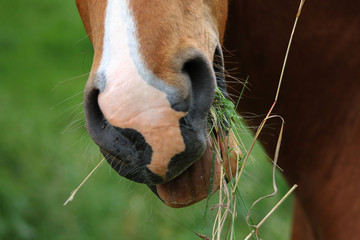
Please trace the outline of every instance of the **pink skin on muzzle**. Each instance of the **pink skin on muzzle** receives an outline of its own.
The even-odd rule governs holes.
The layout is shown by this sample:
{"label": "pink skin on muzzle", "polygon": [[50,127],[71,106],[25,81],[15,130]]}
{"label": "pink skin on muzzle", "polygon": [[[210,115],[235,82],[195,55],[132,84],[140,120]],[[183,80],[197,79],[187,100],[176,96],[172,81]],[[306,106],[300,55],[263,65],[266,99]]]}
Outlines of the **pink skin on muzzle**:
{"label": "pink skin on muzzle", "polygon": [[153,153],[150,164],[146,165],[150,170],[165,179],[165,178],[171,158],[185,150],[185,145],[180,131],[179,120],[187,114],[183,112],[178,112],[172,109],[165,93],[149,85],[143,81],[136,71],[128,71],[133,68],[127,68],[126,72],[114,68],[108,70],[106,88],[98,97],[98,102],[101,110],[108,122],[115,127],[133,129],[141,133],[147,143],[151,146]]}

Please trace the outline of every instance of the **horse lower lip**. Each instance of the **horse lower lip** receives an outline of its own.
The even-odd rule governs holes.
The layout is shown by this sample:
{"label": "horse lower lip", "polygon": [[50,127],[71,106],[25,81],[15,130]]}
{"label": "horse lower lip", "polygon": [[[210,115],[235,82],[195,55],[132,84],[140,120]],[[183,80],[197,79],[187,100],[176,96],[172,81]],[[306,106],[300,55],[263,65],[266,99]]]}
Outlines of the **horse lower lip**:
{"label": "horse lower lip", "polygon": [[210,194],[214,193],[217,189],[219,185],[220,179],[220,162],[215,159],[214,171],[213,174],[212,185],[210,186],[211,171],[213,156],[213,150],[209,145],[203,156],[198,161],[193,164],[186,170],[178,176],[167,183],[161,184],[156,185],[156,189],[159,197],[169,206],[177,208],[191,205],[205,198]]}

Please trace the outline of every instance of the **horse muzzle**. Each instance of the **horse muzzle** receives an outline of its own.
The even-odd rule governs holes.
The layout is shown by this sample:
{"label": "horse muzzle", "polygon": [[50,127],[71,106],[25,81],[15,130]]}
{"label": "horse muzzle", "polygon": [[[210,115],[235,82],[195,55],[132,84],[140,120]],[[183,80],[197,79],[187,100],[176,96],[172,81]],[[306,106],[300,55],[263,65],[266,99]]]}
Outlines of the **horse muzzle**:
{"label": "horse muzzle", "polygon": [[178,62],[172,65],[179,67],[172,76],[176,81],[181,82],[181,89],[170,86],[160,79],[153,75],[146,80],[134,66],[127,67],[126,72],[110,66],[107,71],[99,72],[89,80],[86,87],[84,103],[86,124],[87,130],[111,166],[122,176],[134,181],[151,185],[165,183],[179,175],[203,155],[207,147],[207,116],[213,100],[215,92],[216,80],[214,70],[204,54],[190,47],[187,51],[177,56]]}
{"label": "horse muzzle", "polygon": [[[89,80],[86,87],[84,105],[87,130],[113,169],[120,175],[133,181],[146,184],[168,205],[174,207],[183,207],[199,201],[208,195],[211,174],[215,175],[212,182],[211,194],[218,189],[221,175],[219,156],[216,157],[214,166],[214,143],[209,139],[207,127],[209,110],[213,101],[216,85],[225,90],[225,84],[221,68],[222,63],[221,52],[217,51],[219,61],[211,65],[206,57],[199,51],[191,49],[176,58],[182,62],[180,70],[173,77],[183,82],[184,89],[176,89],[163,84],[160,79],[155,78],[146,81],[134,71],[130,74],[125,74],[121,71],[116,71],[99,72]],[[229,149],[220,144],[219,149],[227,154]],[[231,160],[232,173],[237,168]]]}

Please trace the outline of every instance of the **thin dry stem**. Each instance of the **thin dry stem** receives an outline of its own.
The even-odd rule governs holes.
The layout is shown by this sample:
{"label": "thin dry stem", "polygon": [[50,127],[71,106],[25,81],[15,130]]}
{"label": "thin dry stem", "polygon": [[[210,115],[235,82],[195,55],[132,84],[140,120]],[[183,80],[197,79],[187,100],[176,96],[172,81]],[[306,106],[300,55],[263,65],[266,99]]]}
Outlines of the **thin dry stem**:
{"label": "thin dry stem", "polygon": [[281,84],[283,77],[283,75],[287,61],[288,56],[290,49],[293,37],[296,27],[299,17],[300,17],[302,8],[305,2],[305,0],[301,0],[298,10],[295,20],[290,37],[289,42],[287,48],[286,54],[284,60],[281,73],[279,82],[277,91],[276,93],[275,102],[277,101],[280,90]]}
{"label": "thin dry stem", "polygon": [[69,202],[73,200],[77,192],[82,186],[89,178],[95,171],[105,160],[105,158],[103,158],[98,164],[87,176],[74,191],[72,191],[70,196],[65,202],[63,205],[66,206]]}
{"label": "thin dry stem", "polygon": [[[283,197],[269,212],[254,228],[256,229],[256,235],[258,230],[263,224],[272,214],[289,196],[289,195],[299,186],[295,184]],[[252,230],[249,234],[245,239],[246,240],[250,239],[253,233],[254,235],[255,230]]]}
{"label": "thin dry stem", "polygon": [[284,73],[288,56],[292,42],[293,36],[296,28],[297,22],[300,16],[302,8],[305,2],[305,0],[301,0],[299,7],[293,27],[290,37],[288,45],[283,64],[282,70],[281,72],[277,90],[274,101],[271,107],[266,116],[260,125],[256,133],[253,141],[247,155],[246,156],[243,163],[239,174],[235,184],[235,188],[237,186],[240,180],[243,171],[250,154],[260,133],[273,110],[277,102],[283,77],[283,73]]}
{"label": "thin dry stem", "polygon": [[234,230],[235,225],[236,213],[236,197],[234,196],[233,210],[232,217],[233,224],[231,230],[230,236],[230,240],[234,239],[234,235],[235,229]]}
{"label": "thin dry stem", "polygon": [[[281,117],[282,123],[280,131],[277,143],[275,154],[273,165],[272,181],[273,185],[273,193],[261,197],[254,202],[250,208],[249,212],[247,216],[246,220],[249,226],[254,227],[256,226],[254,225],[249,224],[249,219],[251,215],[253,207],[259,202],[264,199],[267,198],[275,196],[277,193],[276,175],[276,168],[278,160],[278,157],[282,139],[284,123],[284,119],[282,117],[278,116],[280,119]],[[276,116],[271,116],[268,118],[276,117]]]}
{"label": "thin dry stem", "polygon": [[261,227],[261,226],[269,217],[288,197],[298,186],[299,185],[294,184],[293,186],[284,196],[273,208],[259,223],[257,226],[257,228]]}
{"label": "thin dry stem", "polygon": [[[222,210],[220,207],[218,210],[217,216],[218,215],[217,233],[217,240],[220,240],[221,232],[221,216]],[[222,195],[222,191],[223,185],[222,183],[223,179],[221,176],[220,180],[220,185],[219,200],[219,204],[223,204]],[[221,175],[222,177],[223,175],[223,168],[221,168]]]}

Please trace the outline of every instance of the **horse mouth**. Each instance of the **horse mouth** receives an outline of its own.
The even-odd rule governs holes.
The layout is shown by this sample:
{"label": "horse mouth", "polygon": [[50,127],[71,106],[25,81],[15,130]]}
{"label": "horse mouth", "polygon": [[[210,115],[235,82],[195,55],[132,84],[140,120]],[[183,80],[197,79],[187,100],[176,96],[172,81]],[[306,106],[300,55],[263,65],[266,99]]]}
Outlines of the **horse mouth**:
{"label": "horse mouth", "polygon": [[[214,140],[209,138],[207,141],[207,147],[203,156],[183,172],[175,178],[165,183],[156,185],[156,192],[159,198],[167,205],[171,207],[178,208],[189,206],[202,200],[208,197],[214,193],[220,188],[221,178],[225,176],[229,179],[236,174],[237,166],[237,158],[241,153],[232,135],[228,135],[226,136],[219,136]],[[224,171],[220,170],[223,166]]]}
{"label": "horse mouth", "polygon": [[[220,187],[222,177],[227,176],[227,178],[235,174],[237,167],[237,158],[241,153],[240,149],[238,148],[233,136],[229,132],[225,135],[224,131],[220,131],[220,133],[214,132],[215,138],[208,137],[204,154],[200,158],[178,175],[170,180],[163,183],[163,179],[152,173],[146,166],[140,167],[130,160],[124,159],[111,153],[100,147],[101,152],[114,170],[118,172],[121,176],[125,177],[133,181],[147,184],[158,197],[167,205],[174,208],[179,208],[189,206],[198,202],[206,198],[216,192]],[[149,182],[156,182],[161,184],[150,185]],[[224,171],[220,170],[223,166]]]}
{"label": "horse mouth", "polygon": [[[186,207],[200,201],[216,191],[220,184],[221,165],[215,155],[213,144],[209,139],[208,141],[208,145],[203,156],[179,175],[168,182],[149,186],[160,199],[168,206],[176,208]],[[103,149],[100,150],[113,169],[125,176],[133,181],[138,180],[135,178],[143,179],[142,175],[148,175],[149,172],[140,173],[143,171],[137,171],[133,175],[131,172],[132,167],[126,168],[131,165],[131,163],[115,156]]]}

